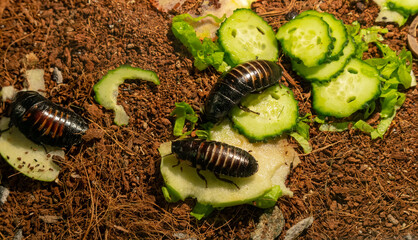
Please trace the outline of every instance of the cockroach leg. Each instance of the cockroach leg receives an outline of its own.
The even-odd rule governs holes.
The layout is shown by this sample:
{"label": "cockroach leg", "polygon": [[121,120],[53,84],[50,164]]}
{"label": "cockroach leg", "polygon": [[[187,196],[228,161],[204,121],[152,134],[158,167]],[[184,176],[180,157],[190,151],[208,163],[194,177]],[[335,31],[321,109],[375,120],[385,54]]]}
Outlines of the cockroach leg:
{"label": "cockroach leg", "polygon": [[220,174],[215,174],[216,178],[222,181],[226,182],[230,184],[232,184],[239,190],[240,190],[239,186],[231,180],[224,178],[222,178],[218,175]]}
{"label": "cockroach leg", "polygon": [[243,105],[239,104],[238,103],[238,107],[243,111],[256,114],[256,115],[260,115],[260,113],[258,112],[256,112]]}
{"label": "cockroach leg", "polygon": [[172,166],[173,168],[179,166],[181,162],[179,158],[178,161],[175,165]]}
{"label": "cockroach leg", "polygon": [[207,181],[205,177],[200,173],[200,169],[196,169],[196,171],[198,175],[201,179],[205,181],[205,185],[207,189],[208,186]]}

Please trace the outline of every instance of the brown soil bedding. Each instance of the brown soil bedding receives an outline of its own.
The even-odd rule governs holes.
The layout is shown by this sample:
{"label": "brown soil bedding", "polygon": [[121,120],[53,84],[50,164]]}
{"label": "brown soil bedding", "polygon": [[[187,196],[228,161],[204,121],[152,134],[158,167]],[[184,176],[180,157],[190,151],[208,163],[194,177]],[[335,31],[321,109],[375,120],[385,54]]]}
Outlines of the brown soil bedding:
{"label": "brown soil bedding", "polygon": [[[172,139],[173,120],[169,115],[176,102],[186,101],[198,112],[209,91],[219,75],[214,69],[199,71],[193,67],[192,57],[170,31],[170,22],[173,14],[199,10],[199,4],[189,0],[181,7],[170,13],[160,12],[150,1],[89,1],[85,0],[55,1],[25,0],[21,1],[3,0],[0,5],[0,87],[12,85],[19,90],[23,88],[23,69],[44,68],[48,97],[53,101],[70,108],[87,119],[93,131],[85,143],[67,150],[59,178],[55,183],[44,183],[31,180],[18,173],[4,161],[0,160],[0,185],[9,188],[10,194],[5,204],[0,207],[0,239],[11,239],[20,228],[25,239],[177,239],[182,236],[200,239],[248,239],[263,211],[251,206],[238,206],[216,211],[206,220],[198,221],[189,215],[195,201],[167,203],[161,192],[163,181],[159,171],[160,158],[157,149],[162,142]],[[294,198],[280,198],[277,204],[283,212],[286,222],[284,232],[299,221],[311,215],[316,219],[311,226],[299,239],[409,239],[418,238],[417,115],[418,90],[413,88],[406,91],[407,99],[397,115],[384,139],[371,140],[368,135],[352,130],[341,133],[320,132],[317,125],[312,124],[310,135],[313,152],[306,155],[298,148],[302,162],[288,178],[288,184],[294,193]],[[366,27],[373,26],[379,9],[372,1],[289,1],[263,1],[253,3],[253,9],[264,16],[276,31],[286,21],[285,14],[291,10],[321,9],[335,15],[347,24],[357,20]],[[113,124],[113,113],[104,109],[94,101],[92,87],[106,72],[122,64],[126,64],[157,72],[162,83],[158,87],[150,83],[126,83],[120,86],[119,104],[122,104],[130,117],[129,126],[119,127]],[[291,69],[288,60],[283,57],[281,61],[291,78],[281,80],[293,90],[298,101],[301,115],[311,111],[310,88]],[[385,25],[390,31],[384,38],[393,49],[399,50],[405,47],[410,20],[400,28],[395,24]],[[51,78],[54,66],[63,72],[64,83],[59,85]],[[9,103],[1,103],[0,116],[5,115]],[[25,56],[33,52],[39,60],[31,60]],[[369,52],[371,57],[379,53],[373,47]],[[412,69],[418,74],[416,58]]]}

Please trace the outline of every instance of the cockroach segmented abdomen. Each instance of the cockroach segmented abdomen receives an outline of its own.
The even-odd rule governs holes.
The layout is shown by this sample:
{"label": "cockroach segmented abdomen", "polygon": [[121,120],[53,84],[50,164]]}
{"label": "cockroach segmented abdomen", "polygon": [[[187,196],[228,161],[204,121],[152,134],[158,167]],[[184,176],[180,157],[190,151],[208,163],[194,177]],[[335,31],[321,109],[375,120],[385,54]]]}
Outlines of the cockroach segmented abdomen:
{"label": "cockroach segmented abdomen", "polygon": [[237,147],[229,145],[228,144],[214,141],[207,141],[199,139],[190,138],[174,141],[172,143],[172,151],[176,156],[178,158],[182,160],[189,161],[191,165],[199,170],[208,170],[214,173],[232,177],[249,177],[255,174],[258,170],[258,164],[254,157],[246,151]]}
{"label": "cockroach segmented abdomen", "polygon": [[233,68],[223,77],[217,81],[210,92],[204,107],[204,116],[205,120],[215,123],[224,118],[232,108],[240,103],[241,99],[251,93],[263,90],[279,82],[282,75],[282,68],[273,62],[265,60],[256,60],[241,64]]}
{"label": "cockroach segmented abdomen", "polygon": [[41,95],[37,92],[33,91],[22,91],[17,93],[14,101],[11,106],[11,125],[15,125],[26,137],[38,144],[44,144],[61,147],[68,147],[80,143],[84,134],[88,130],[88,125],[81,116],[70,110],[64,108],[52,102]]}

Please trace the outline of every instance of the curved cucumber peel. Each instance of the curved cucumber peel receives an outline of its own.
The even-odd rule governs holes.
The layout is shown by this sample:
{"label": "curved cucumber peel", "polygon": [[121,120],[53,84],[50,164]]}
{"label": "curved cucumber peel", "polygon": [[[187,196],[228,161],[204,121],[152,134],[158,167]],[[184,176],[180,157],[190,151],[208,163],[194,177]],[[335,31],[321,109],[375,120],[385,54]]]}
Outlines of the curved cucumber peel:
{"label": "curved cucumber peel", "polygon": [[[41,181],[50,182],[54,181],[58,176],[60,171],[60,167],[52,161],[56,157],[64,159],[64,152],[61,148],[46,146],[47,151],[46,153],[43,146],[36,144],[24,136],[16,127],[13,127],[8,130],[1,133],[0,140],[0,153],[7,162],[18,171],[30,178]],[[9,120],[8,118],[1,118],[0,129],[7,129]]]}
{"label": "curved cucumber peel", "polygon": [[190,166],[186,162],[182,162],[179,166],[173,167],[178,161],[176,157],[171,153],[171,142],[162,143],[159,150],[162,157],[161,168],[161,172],[167,187],[163,187],[163,192],[167,200],[174,202],[178,200],[183,200],[189,197],[195,198],[201,204],[219,208],[243,204],[251,204],[260,207],[269,207],[274,205],[280,195],[292,195],[292,193],[284,184],[286,177],[290,170],[289,167],[292,161],[294,166],[299,163],[299,159],[293,148],[287,143],[286,139],[279,139],[271,140],[265,143],[250,143],[246,138],[235,131],[228,120],[226,120],[212,128],[209,139],[224,142],[239,147],[248,151],[257,159],[259,166],[259,171],[251,177],[245,178],[234,178],[225,176],[221,176],[235,182],[240,188],[239,190],[232,184],[217,179],[214,174],[209,171],[201,171],[200,173],[205,176],[209,186],[205,188],[205,182],[196,174],[196,169]]}
{"label": "curved cucumber peel", "polygon": [[159,78],[155,72],[132,67],[127,65],[123,65],[113,70],[110,70],[99,82],[94,85],[93,89],[95,93],[95,99],[98,103],[104,107],[109,110],[114,110],[115,114],[114,122],[118,125],[127,125],[129,121],[129,117],[121,105],[117,105],[118,88],[125,80],[130,79],[136,79],[148,81],[152,82],[157,85],[161,84],[160,83]]}

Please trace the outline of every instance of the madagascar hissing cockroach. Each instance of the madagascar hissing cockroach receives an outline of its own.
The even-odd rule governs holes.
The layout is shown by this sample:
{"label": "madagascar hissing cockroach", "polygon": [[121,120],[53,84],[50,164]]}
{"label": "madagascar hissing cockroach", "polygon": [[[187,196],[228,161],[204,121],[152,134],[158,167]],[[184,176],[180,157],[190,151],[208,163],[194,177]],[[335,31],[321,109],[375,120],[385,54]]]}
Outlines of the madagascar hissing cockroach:
{"label": "madagascar hissing cockroach", "polygon": [[199,170],[208,170],[213,172],[218,179],[234,184],[238,188],[239,188],[236,184],[229,180],[219,177],[219,174],[234,177],[250,177],[258,171],[258,163],[252,155],[243,149],[223,143],[215,141],[208,141],[200,139],[190,138],[183,139],[174,141],[173,140],[171,150],[173,154],[175,154],[178,159],[187,161],[191,163],[192,167],[196,168],[198,176],[203,179],[207,187],[207,182],[203,175],[200,174]]}
{"label": "madagascar hissing cockroach", "polygon": [[282,75],[282,68],[273,62],[264,60],[256,60],[241,64],[233,68],[223,77],[218,80],[213,87],[205,103],[204,110],[204,120],[215,123],[224,118],[233,107],[239,104],[242,98],[253,92],[259,91],[278,83]]}
{"label": "madagascar hissing cockroach", "polygon": [[52,102],[37,92],[33,91],[22,91],[17,93],[16,97],[11,105],[10,122],[10,127],[14,125],[28,138],[34,142],[40,144],[45,144],[60,147],[68,147],[80,143],[82,139],[82,135],[87,131],[88,125],[81,116],[70,110],[64,108]]}

